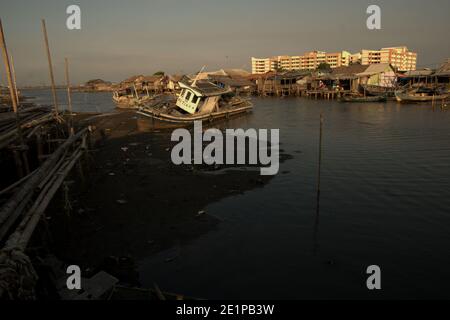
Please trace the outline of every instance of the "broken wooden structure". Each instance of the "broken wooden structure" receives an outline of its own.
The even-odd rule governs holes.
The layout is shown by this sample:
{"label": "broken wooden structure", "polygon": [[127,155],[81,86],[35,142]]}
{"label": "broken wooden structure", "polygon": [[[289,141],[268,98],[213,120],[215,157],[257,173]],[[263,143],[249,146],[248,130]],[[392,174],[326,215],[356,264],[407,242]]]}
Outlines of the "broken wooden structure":
{"label": "broken wooden structure", "polygon": [[[9,103],[5,111],[0,113],[0,158],[2,179],[0,183],[0,299],[35,299],[35,287],[38,279],[32,263],[26,252],[27,247],[38,225],[46,223],[45,211],[58,191],[64,184],[73,167],[79,163],[90,146],[90,128],[81,128],[75,134],[71,122],[66,120],[73,115],[59,111],[45,21],[42,22],[46,50],[48,58],[54,105],[50,107],[22,104],[18,97],[14,70],[8,52],[2,25],[0,19],[0,43],[8,81]],[[16,170],[9,170],[15,166],[10,163],[15,163]]]}

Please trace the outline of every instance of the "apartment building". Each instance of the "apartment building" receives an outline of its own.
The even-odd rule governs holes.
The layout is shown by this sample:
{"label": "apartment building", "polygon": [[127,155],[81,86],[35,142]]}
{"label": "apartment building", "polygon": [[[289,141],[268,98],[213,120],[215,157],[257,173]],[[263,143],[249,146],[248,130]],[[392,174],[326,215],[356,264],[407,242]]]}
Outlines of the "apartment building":
{"label": "apartment building", "polygon": [[[262,74],[272,71],[271,63],[272,59],[270,58],[260,58],[262,59],[252,57],[252,73],[255,74]],[[276,68],[272,69],[275,70]]]}
{"label": "apartment building", "polygon": [[252,73],[257,74],[263,74],[272,71],[280,70],[280,69],[289,71],[294,70],[315,70],[321,63],[325,63],[329,64],[331,68],[335,68],[352,64],[359,63],[366,65],[388,63],[400,71],[407,71],[416,70],[417,60],[417,53],[409,51],[407,47],[403,46],[397,47],[382,48],[381,50],[366,50],[353,54],[347,51],[332,53],[327,53],[323,51],[313,51],[305,53],[300,56],[277,56],[270,58],[252,58]]}
{"label": "apartment building", "polygon": [[349,66],[351,53],[345,51],[337,53],[328,53],[321,51],[311,51],[313,52],[308,52],[301,56],[278,56],[270,58],[256,58],[252,57],[252,73],[257,74],[261,74],[281,69],[289,71],[296,70],[315,70],[322,63],[328,63],[333,69],[342,66]]}
{"label": "apartment building", "polygon": [[409,51],[407,47],[404,46],[400,47],[393,47],[383,48],[380,50],[361,50],[361,64],[365,65],[376,64],[388,63],[400,71],[411,71],[416,70],[417,60],[417,53]]}

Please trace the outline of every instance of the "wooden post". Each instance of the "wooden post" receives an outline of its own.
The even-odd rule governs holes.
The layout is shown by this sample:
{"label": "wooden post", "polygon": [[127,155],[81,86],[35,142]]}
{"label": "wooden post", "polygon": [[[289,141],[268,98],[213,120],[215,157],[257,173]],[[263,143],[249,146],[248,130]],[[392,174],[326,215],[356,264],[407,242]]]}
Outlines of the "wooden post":
{"label": "wooden post", "polygon": [[[24,142],[20,120],[18,112],[18,98],[16,94],[17,90],[13,79],[13,75],[11,70],[11,66],[5,38],[2,23],[0,19],[0,37],[4,62],[6,70],[9,88],[11,103],[13,107],[13,110],[16,116],[16,123],[18,135],[21,144],[21,148],[23,152],[22,156],[25,163],[25,168],[29,173],[28,157],[27,159],[26,148]],[[14,156],[18,170],[19,177],[23,177],[23,167],[22,160],[18,151],[16,149],[14,152]]]}
{"label": "wooden post", "polygon": [[10,56],[11,62],[11,68],[13,80],[15,92],[15,94],[17,102],[16,102],[18,106],[20,106],[20,102],[19,97],[17,86],[16,76],[13,57],[12,55]]}
{"label": "wooden post", "polygon": [[39,164],[42,164],[43,162],[43,157],[44,153],[42,139],[42,131],[40,128],[36,136],[37,140],[37,155]]}
{"label": "wooden post", "polygon": [[319,153],[318,176],[317,193],[316,206],[316,213],[314,226],[313,239],[313,254],[316,255],[318,246],[319,221],[320,219],[320,204],[321,182],[321,174],[322,152],[323,132],[323,128],[324,120],[323,115],[321,112],[320,119],[320,128],[319,149]]}
{"label": "wooden post", "polygon": [[12,77],[11,67],[5,38],[2,23],[0,19],[0,37],[3,55],[4,62],[6,70],[9,89],[12,104],[14,112],[17,114],[18,108],[17,99],[15,95],[15,90],[14,83]]}
{"label": "wooden post", "polygon": [[56,115],[58,115],[59,111],[57,95],[56,90],[55,81],[53,72],[53,68],[48,38],[45,20],[43,18],[42,21],[42,30],[44,35],[44,39],[46,50],[48,61],[49,68],[49,72],[51,83],[53,99],[54,103],[54,107]]}
{"label": "wooden post", "polygon": [[322,152],[323,132],[323,128],[324,120],[323,115],[321,112],[320,119],[320,127],[319,146],[319,151],[318,170],[318,175],[317,194],[317,211],[319,211],[320,198],[321,188],[321,167],[323,155]]}
{"label": "wooden post", "polygon": [[68,58],[65,58],[65,71],[67,90],[68,103],[69,115],[69,119],[68,124],[69,134],[72,135],[74,134],[73,123],[72,103],[71,94],[71,87],[69,69],[69,63]]}
{"label": "wooden post", "polygon": [[137,101],[139,101],[139,95],[137,89],[135,85],[133,85],[134,90],[136,97]]}

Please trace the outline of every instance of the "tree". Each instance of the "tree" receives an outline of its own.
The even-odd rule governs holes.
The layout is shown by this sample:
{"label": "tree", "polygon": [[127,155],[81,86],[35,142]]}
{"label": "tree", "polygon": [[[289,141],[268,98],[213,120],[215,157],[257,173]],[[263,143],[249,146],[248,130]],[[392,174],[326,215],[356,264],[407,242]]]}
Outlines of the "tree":
{"label": "tree", "polygon": [[159,71],[155,73],[154,72],[154,76],[164,76],[165,74],[165,72],[161,71]]}
{"label": "tree", "polygon": [[331,66],[327,63],[320,63],[318,67],[317,66],[317,70],[322,71],[329,71],[331,70]]}

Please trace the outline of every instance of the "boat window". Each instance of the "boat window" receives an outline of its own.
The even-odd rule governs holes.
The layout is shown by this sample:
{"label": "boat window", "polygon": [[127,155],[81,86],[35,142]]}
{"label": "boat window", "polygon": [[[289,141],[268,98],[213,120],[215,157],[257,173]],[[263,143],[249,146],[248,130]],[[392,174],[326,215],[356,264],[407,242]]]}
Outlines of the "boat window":
{"label": "boat window", "polygon": [[190,92],[188,92],[185,99],[188,101],[189,101],[192,95],[192,93]]}
{"label": "boat window", "polygon": [[194,95],[192,99],[192,103],[195,104],[197,103],[199,99],[198,96]]}

